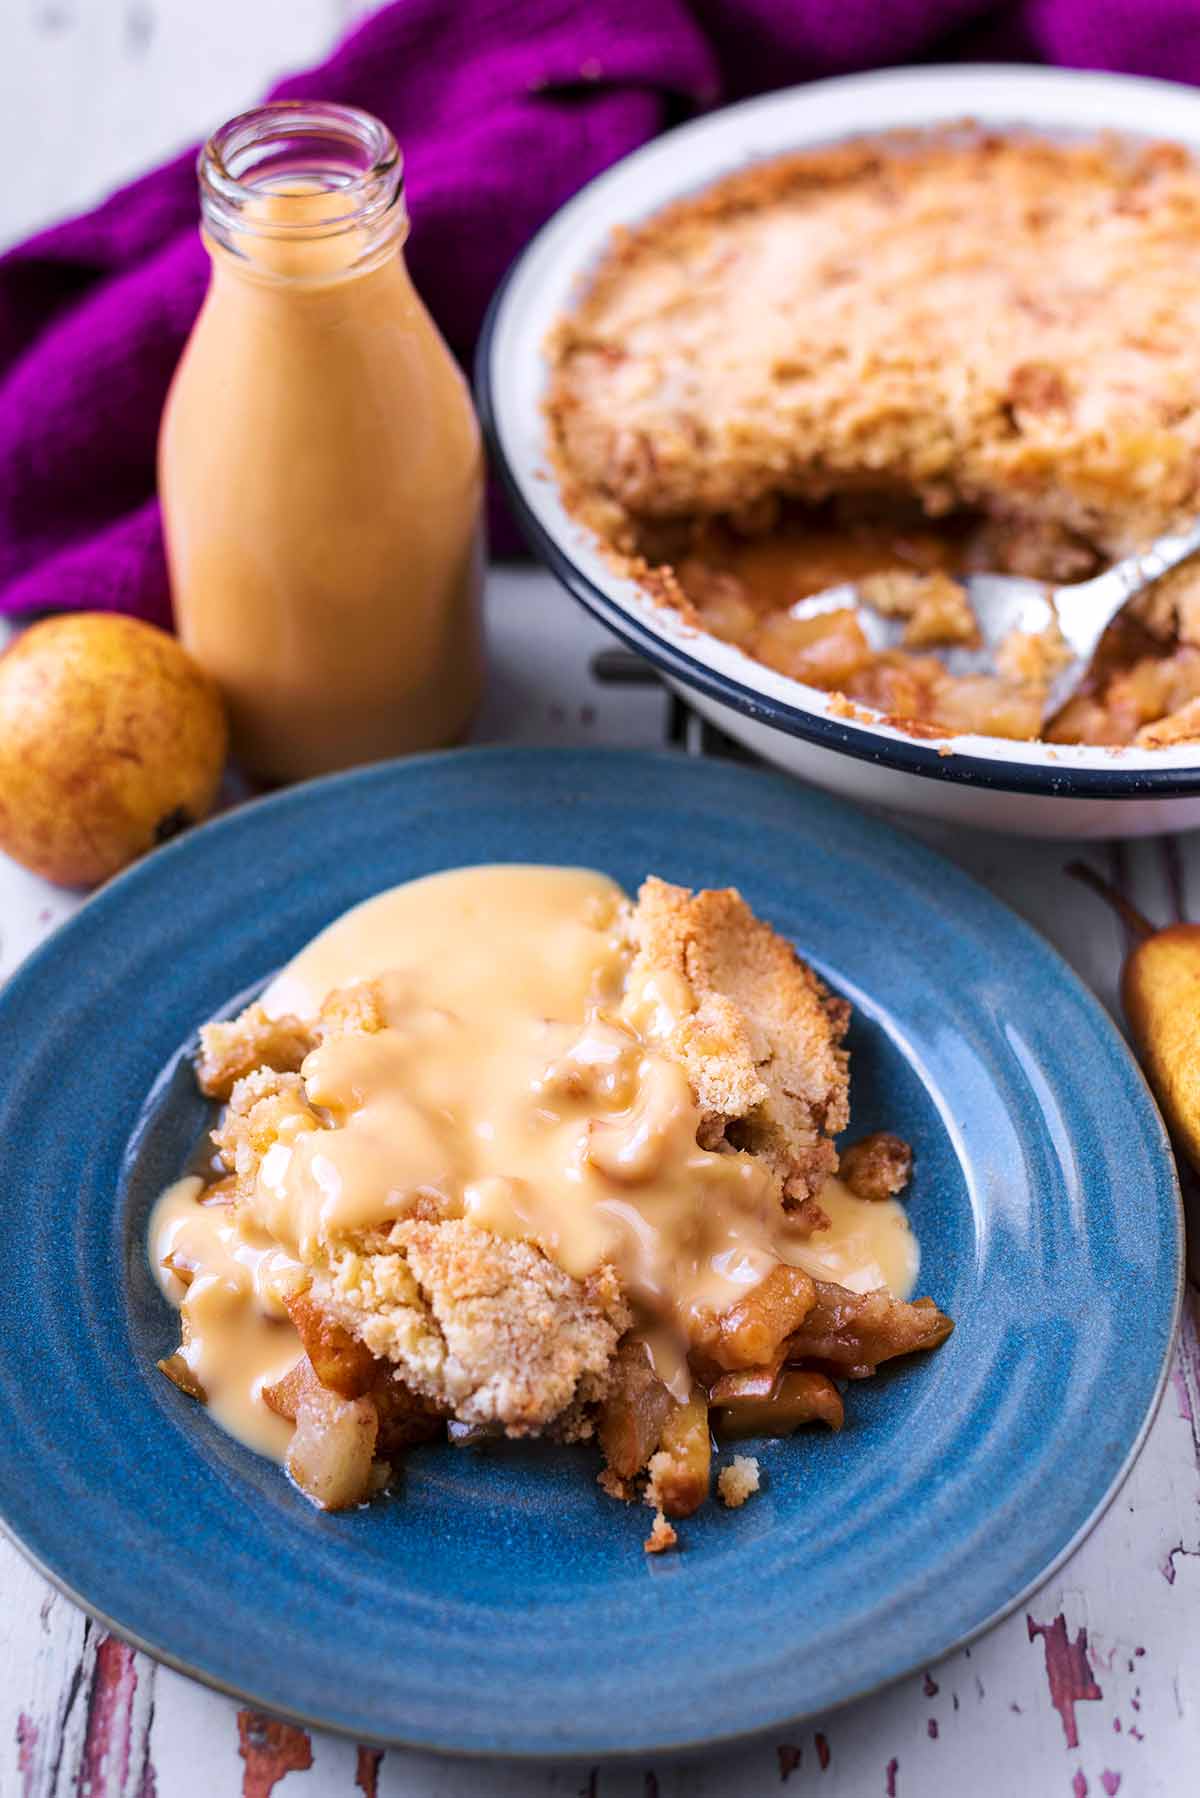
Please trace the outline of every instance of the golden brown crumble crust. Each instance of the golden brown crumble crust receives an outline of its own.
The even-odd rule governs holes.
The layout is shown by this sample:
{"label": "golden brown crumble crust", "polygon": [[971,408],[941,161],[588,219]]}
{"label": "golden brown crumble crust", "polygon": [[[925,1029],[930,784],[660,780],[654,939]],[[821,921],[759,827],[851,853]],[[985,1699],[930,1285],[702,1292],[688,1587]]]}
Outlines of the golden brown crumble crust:
{"label": "golden brown crumble crust", "polygon": [[757,1458],[738,1455],[719,1472],[717,1483],[719,1496],[727,1508],[740,1508],[760,1487],[760,1470]]}
{"label": "golden brown crumble crust", "polygon": [[531,1244],[500,1238],[459,1218],[435,1223],[408,1220],[394,1226],[382,1254],[340,1257],[332,1278],[319,1278],[315,1287],[337,1317],[377,1355],[397,1362],[412,1390],[443,1404],[461,1421],[501,1425],[512,1437],[540,1432],[573,1405],[586,1405],[603,1398],[618,1341],[632,1320],[612,1270],[605,1268],[584,1283],[571,1278]]}
{"label": "golden brown crumble crust", "polygon": [[577,309],[556,331],[549,411],[570,476],[616,519],[739,512],[780,491],[815,499],[851,487],[916,493],[932,517],[963,504],[1073,531],[1116,554],[1200,504],[1200,176],[1189,153],[1174,144],[1065,143],[962,127],[892,134],[774,160],[723,180],[616,239]]}
{"label": "golden brown crumble crust", "polygon": [[655,1515],[650,1534],[644,1544],[645,1553],[654,1554],[662,1553],[676,1546],[678,1542],[677,1532],[667,1521],[662,1511],[658,1510]]}
{"label": "golden brown crumble crust", "polygon": [[263,1066],[281,1072],[296,1072],[315,1043],[311,1029],[294,1016],[270,1017],[257,1001],[244,1009],[235,1019],[206,1024],[200,1030],[200,1050],[196,1064],[196,1078],[202,1092],[213,1098],[227,1101],[236,1082]]}
{"label": "golden brown crumble crust", "polygon": [[906,620],[903,642],[910,649],[949,645],[976,646],[980,640],[977,622],[962,585],[941,571],[922,573],[897,570],[863,577],[858,584],[862,596],[880,615],[900,617]]}
{"label": "golden brown crumble crust", "polygon": [[631,977],[664,970],[685,981],[695,1006],[668,1037],[668,1049],[682,1064],[705,1114],[706,1135],[761,1156],[777,1170],[784,1198],[796,1203],[813,1198],[837,1161],[831,1138],[845,1128],[849,1115],[848,1055],[841,1043],[849,1022],[849,1005],[832,995],[787,941],[752,913],[736,889],[691,891],[651,877],[642,885],[630,927],[637,950]]}

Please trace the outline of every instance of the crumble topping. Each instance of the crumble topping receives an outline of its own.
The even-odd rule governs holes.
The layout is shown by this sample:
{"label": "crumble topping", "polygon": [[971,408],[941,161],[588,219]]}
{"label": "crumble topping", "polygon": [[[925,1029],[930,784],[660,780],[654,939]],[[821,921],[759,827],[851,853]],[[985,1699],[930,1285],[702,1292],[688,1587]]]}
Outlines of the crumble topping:
{"label": "crumble topping", "polygon": [[247,1007],[233,1020],[210,1023],[202,1028],[200,1052],[196,1067],[197,1083],[207,1096],[228,1101],[236,1083],[262,1067],[282,1073],[296,1072],[315,1043],[310,1029],[293,1016],[270,1018],[258,1002]]}
{"label": "crumble topping", "polygon": [[618,238],[578,309],[558,328],[550,408],[570,474],[627,520],[727,514],[744,523],[783,493],[814,500],[859,487],[915,495],[930,518],[966,506],[1073,534],[1118,555],[1200,504],[1200,178],[1190,154],[1173,144],[1067,143],[960,128],[880,137],[770,161],[721,181]]}
{"label": "crumble topping", "polygon": [[663,1511],[657,1510],[650,1533],[644,1544],[645,1552],[655,1554],[664,1552],[677,1545],[678,1541],[677,1532],[667,1521]]}
{"label": "crumble topping", "polygon": [[717,1482],[719,1495],[727,1508],[740,1508],[755,1493],[760,1489],[760,1470],[757,1458],[738,1455],[720,1471]]}
{"label": "crumble topping", "polygon": [[941,570],[924,573],[896,570],[863,577],[858,586],[863,599],[881,615],[900,617],[906,620],[903,642],[907,648],[914,649],[953,645],[975,646],[979,640],[978,626],[964,588]]}
{"label": "crumble topping", "polygon": [[490,1235],[457,1218],[438,1223],[407,1222],[396,1225],[388,1236],[393,1253],[342,1256],[333,1281],[314,1283],[341,1321],[377,1355],[400,1365],[410,1388],[442,1404],[464,1423],[501,1424],[511,1437],[540,1432],[572,1405],[594,1404],[605,1395],[616,1343],[633,1322],[611,1267],[583,1283],[571,1279],[536,1247]]}

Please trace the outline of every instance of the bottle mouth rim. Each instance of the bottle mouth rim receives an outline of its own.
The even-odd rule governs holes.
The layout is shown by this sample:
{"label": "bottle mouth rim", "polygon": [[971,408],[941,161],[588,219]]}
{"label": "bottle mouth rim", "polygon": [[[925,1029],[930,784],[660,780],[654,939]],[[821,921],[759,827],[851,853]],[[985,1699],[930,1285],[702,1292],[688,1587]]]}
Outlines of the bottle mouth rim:
{"label": "bottle mouth rim", "polygon": [[[405,219],[402,155],[392,133],[380,119],[357,107],[331,102],[279,101],[257,106],[230,119],[209,137],[201,149],[197,165],[205,225],[223,239],[243,235],[312,239],[366,226],[376,230],[394,209]],[[300,175],[316,178],[317,186],[305,189],[303,215],[289,221],[285,209],[274,208],[269,221],[253,214],[253,203],[265,193],[284,194]],[[314,202],[324,191],[329,193],[330,209],[324,217]]]}

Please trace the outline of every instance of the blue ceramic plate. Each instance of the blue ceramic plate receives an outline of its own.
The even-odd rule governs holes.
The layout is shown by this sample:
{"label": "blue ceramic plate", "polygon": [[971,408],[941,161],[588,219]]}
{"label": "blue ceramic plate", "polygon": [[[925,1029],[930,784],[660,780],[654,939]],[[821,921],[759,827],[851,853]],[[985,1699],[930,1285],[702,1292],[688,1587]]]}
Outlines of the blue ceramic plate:
{"label": "blue ceramic plate", "polygon": [[[930,1661],[1007,1611],[1067,1553],[1111,1498],[1143,1436],[1161,1388],[1179,1298],[1181,1226],[1175,1175],[1161,1125],[1134,1064],[1099,1006],[1035,935],[956,869],[857,813],[778,778],[726,765],[620,752],[479,751],[391,764],[292,790],[193,832],[110,885],[21,970],[0,998],[0,1474],[0,1513],[24,1550],[67,1592],[150,1653],[260,1706],[365,1739],[490,1755],[591,1756],[713,1743],[824,1710]],[[764,1489],[739,1513],[713,1505],[683,1526],[683,1552],[653,1560],[641,1553],[650,1513],[605,1499],[586,1450],[415,1451],[396,1499],[325,1517],[154,1371],[176,1328],[148,1273],[143,1231],[153,1193],[176,1171],[204,1118],[181,1054],[199,1023],[251,987],[345,907],[382,887],[450,865],[511,859],[592,864],[633,887],[649,869],[686,884],[734,884],[853,1001],[854,1130],[891,1124],[916,1144],[912,1217],[924,1253],[921,1284],[958,1322],[947,1347],[851,1391],[845,1432],[761,1444]]]}

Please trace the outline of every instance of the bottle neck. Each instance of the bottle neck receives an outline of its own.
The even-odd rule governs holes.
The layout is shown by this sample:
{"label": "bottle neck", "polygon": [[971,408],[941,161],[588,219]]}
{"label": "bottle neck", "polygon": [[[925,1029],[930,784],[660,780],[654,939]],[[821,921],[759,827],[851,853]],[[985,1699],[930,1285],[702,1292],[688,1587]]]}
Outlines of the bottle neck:
{"label": "bottle neck", "polygon": [[202,232],[215,260],[254,279],[274,284],[323,285],[368,272],[397,254],[408,233],[401,160],[394,138],[381,122],[359,109],[323,104],[275,103],[233,119],[210,138],[199,159]]}

